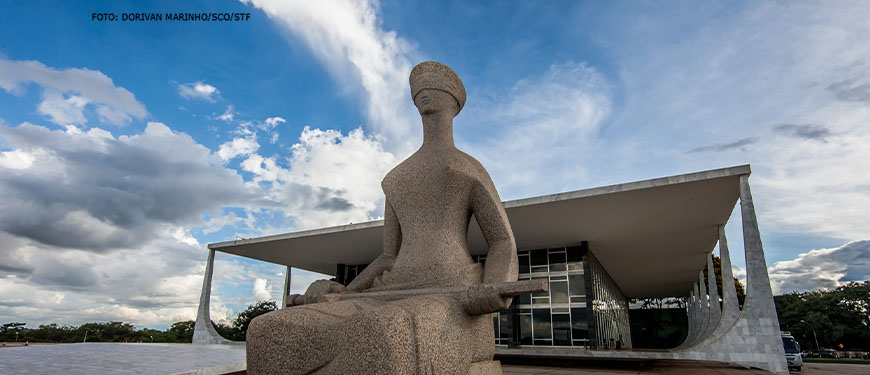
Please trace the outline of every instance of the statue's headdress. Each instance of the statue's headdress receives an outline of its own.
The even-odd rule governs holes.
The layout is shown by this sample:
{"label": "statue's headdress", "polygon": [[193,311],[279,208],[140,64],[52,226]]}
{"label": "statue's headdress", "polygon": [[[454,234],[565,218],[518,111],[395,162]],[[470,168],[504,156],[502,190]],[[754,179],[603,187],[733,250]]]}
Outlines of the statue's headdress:
{"label": "statue's headdress", "polygon": [[409,77],[412,99],[413,100],[420,91],[424,89],[436,89],[444,91],[452,95],[458,104],[460,112],[464,105],[466,98],[466,92],[463,84],[458,75],[449,67],[441,63],[430,61],[426,61],[415,66],[412,70]]}

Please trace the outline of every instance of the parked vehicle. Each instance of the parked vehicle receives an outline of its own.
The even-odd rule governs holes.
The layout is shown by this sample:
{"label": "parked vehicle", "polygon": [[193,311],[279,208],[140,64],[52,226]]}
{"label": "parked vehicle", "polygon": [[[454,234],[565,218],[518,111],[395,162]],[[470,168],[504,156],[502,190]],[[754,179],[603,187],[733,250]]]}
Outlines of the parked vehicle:
{"label": "parked vehicle", "polygon": [[800,352],[802,358],[805,358],[811,355],[811,352],[808,350],[804,350]]}
{"label": "parked vehicle", "polygon": [[795,369],[796,371],[800,371],[803,363],[801,351],[799,344],[789,332],[783,332],[781,334],[787,365],[789,369]]}
{"label": "parked vehicle", "polygon": [[820,358],[837,358],[838,356],[836,351],[832,349],[821,349],[823,350],[816,351],[815,354]]}

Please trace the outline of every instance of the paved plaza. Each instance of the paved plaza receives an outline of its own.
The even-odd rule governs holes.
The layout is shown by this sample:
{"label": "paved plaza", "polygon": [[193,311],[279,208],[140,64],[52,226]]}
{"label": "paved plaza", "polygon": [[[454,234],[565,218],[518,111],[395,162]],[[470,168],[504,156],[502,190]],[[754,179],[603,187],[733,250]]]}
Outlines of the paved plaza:
{"label": "paved plaza", "polygon": [[[29,374],[38,375],[67,374],[71,375],[140,374],[212,375],[225,374],[244,375],[245,345],[141,344],[103,343],[79,343],[75,344],[39,345],[0,348],[0,374],[7,375]],[[661,374],[686,375],[695,374],[738,375],[770,374],[766,371],[742,368],[719,363],[676,360],[654,360],[640,361],[618,360],[611,361],[591,360],[537,360],[526,358],[499,358],[503,363],[503,375],[527,375],[536,374],[559,375],[606,375]],[[792,372],[792,374],[823,375],[861,375],[870,373],[870,365],[805,363],[802,373]]]}
{"label": "paved plaza", "polygon": [[170,374],[190,372],[198,369],[220,367],[208,372],[197,372],[203,375],[233,372],[231,371],[240,369],[231,365],[245,363],[245,345],[148,344],[98,343],[77,343],[75,344],[39,345],[0,348],[0,374],[8,375],[39,374],[95,375],[108,374]]}
{"label": "paved plaza", "polygon": [[[708,374],[713,375],[740,375],[771,374],[770,372],[754,369],[748,369],[716,363],[706,363],[683,361],[663,360],[659,361],[652,361],[634,366],[623,363],[601,364],[585,364],[579,363],[573,367],[568,367],[513,365],[503,365],[503,375],[529,375],[533,374],[552,375],[637,375],[647,374],[692,375]],[[830,364],[808,363],[803,366],[802,372],[789,372],[793,375],[801,374],[806,375],[865,375],[870,373],[870,365],[854,364]]]}

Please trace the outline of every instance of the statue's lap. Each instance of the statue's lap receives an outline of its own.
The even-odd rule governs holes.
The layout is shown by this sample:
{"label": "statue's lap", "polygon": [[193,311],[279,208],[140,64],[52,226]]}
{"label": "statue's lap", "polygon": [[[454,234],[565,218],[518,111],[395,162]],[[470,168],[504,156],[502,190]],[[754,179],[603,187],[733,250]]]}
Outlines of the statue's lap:
{"label": "statue's lap", "polygon": [[493,334],[490,315],[470,316],[463,311],[457,299],[442,295],[428,295],[387,302],[362,299],[322,303],[291,307],[266,314],[254,320],[248,330],[248,345],[254,345],[266,350],[249,350],[248,353],[264,353],[263,358],[248,358],[248,364],[270,363],[269,368],[297,369],[301,373],[313,372],[330,373],[332,368],[339,372],[354,368],[378,368],[385,373],[406,373],[416,371],[427,373],[459,373],[473,362],[491,359],[493,354]]}

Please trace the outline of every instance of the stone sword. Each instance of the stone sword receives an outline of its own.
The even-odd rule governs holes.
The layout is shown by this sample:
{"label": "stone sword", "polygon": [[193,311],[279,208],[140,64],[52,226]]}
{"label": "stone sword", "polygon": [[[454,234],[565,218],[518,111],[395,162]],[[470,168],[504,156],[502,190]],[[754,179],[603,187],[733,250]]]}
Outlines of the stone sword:
{"label": "stone sword", "polygon": [[[342,300],[348,300],[365,298],[383,301],[392,301],[420,295],[440,295],[461,294],[473,286],[451,286],[453,287],[428,288],[396,290],[350,293],[337,293],[325,294],[320,302],[330,302]],[[529,280],[484,284],[480,285],[488,285],[495,289],[498,294],[505,297],[511,297],[523,294],[548,292],[548,288],[549,284],[547,279],[535,279]],[[297,303],[296,299],[302,300],[303,295],[299,295],[292,301],[292,305],[300,305],[303,303]]]}

